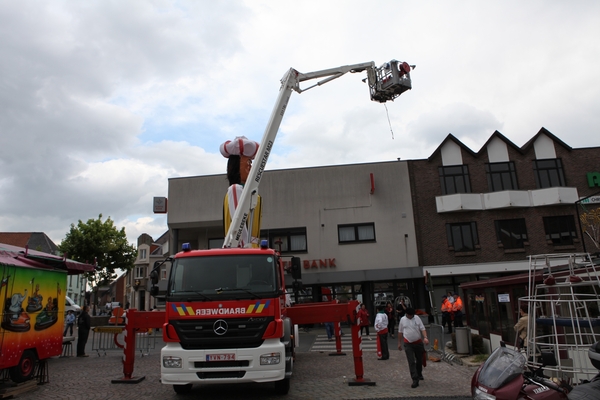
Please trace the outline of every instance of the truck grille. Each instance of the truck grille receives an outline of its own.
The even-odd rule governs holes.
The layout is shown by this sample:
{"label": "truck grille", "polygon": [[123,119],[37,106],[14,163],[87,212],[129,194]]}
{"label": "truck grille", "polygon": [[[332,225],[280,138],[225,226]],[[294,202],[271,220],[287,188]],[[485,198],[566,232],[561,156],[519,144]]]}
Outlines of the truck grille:
{"label": "truck grille", "polygon": [[213,362],[215,361],[207,362],[194,362],[194,368],[221,368],[244,367],[249,367],[249,360],[240,360],[238,361],[221,361]]}
{"label": "truck grille", "polygon": [[[223,318],[184,320],[174,320],[170,321],[179,336],[182,348],[189,350],[214,349],[241,348],[255,348],[261,346],[263,342],[262,338],[270,322],[274,321],[274,317],[269,317],[232,318],[228,319]],[[226,324],[226,328],[223,334],[219,335],[215,332],[216,321],[224,321]],[[222,323],[218,327],[223,328]]]}
{"label": "truck grille", "polygon": [[238,378],[243,378],[246,372],[244,371],[225,371],[221,372],[198,372],[197,374],[198,378],[203,379],[215,379]]}

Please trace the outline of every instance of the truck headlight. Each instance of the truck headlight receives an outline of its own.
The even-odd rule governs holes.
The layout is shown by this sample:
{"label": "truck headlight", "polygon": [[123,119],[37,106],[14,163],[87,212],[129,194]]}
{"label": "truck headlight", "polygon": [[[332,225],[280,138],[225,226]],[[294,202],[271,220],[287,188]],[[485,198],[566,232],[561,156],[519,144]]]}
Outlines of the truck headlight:
{"label": "truck headlight", "polygon": [[472,392],[473,400],[496,400],[496,397],[481,390],[476,387],[474,387]]}
{"label": "truck headlight", "polygon": [[163,358],[163,366],[166,368],[182,368],[182,360],[180,357],[166,356],[164,357]]}
{"label": "truck headlight", "polygon": [[279,364],[281,360],[281,354],[279,353],[270,353],[268,354],[264,354],[260,356],[260,365],[272,365]]}

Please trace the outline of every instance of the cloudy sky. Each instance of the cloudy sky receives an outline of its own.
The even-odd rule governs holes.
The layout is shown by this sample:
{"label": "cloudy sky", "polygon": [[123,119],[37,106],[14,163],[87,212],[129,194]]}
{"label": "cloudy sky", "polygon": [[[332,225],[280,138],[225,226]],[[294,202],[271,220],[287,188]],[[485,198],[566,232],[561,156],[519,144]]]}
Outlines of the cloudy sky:
{"label": "cloudy sky", "polygon": [[110,216],[119,228],[124,226],[132,244],[142,232],[157,238],[167,229],[165,216],[152,214],[152,197],[167,195],[168,178],[223,173],[226,163],[218,151],[218,144],[241,134],[260,141],[279,90],[279,81],[290,67],[304,73],[373,60],[378,66],[392,58],[418,65],[412,74],[413,89],[387,105],[371,102],[363,74],[350,74],[301,94],[293,94],[267,169],[427,158],[450,132],[477,152],[496,129],[520,147],[544,126],[572,147],[600,146],[600,1],[345,1],[230,0],[50,1],[9,0],[0,2],[0,232],[42,231],[58,244],[76,221]]}

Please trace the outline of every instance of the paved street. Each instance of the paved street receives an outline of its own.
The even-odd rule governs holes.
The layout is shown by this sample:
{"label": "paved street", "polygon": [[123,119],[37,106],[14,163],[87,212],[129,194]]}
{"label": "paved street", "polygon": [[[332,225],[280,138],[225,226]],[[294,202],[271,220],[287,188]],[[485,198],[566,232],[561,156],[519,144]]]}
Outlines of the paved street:
{"label": "paved street", "polygon": [[[330,350],[334,350],[334,342],[328,342],[323,329],[314,329],[308,333],[300,332],[301,344],[297,354],[290,391],[285,399],[388,399],[417,397],[421,399],[468,399],[470,392],[470,380],[475,370],[471,367],[452,365],[445,362],[429,362],[424,370],[424,379],[418,388],[412,389],[404,352],[399,352],[396,347],[396,339],[390,339],[390,360],[384,361],[377,360],[375,349],[375,340],[363,342],[364,377],[375,382],[375,386],[349,386],[344,381],[355,377],[349,336],[343,336],[343,351],[347,352],[347,356],[329,356]],[[159,361],[161,341],[144,356],[138,351],[136,356],[134,377],[145,376],[144,380],[137,384],[113,384],[110,380],[123,378],[120,350],[111,350],[100,356],[92,349],[92,334],[88,346],[88,358],[67,357],[50,359],[49,364],[49,384],[41,385],[34,391],[20,395],[18,399],[179,399],[195,398],[212,399],[269,399],[282,398],[275,394],[271,384],[217,385],[195,385],[190,395],[176,395],[171,386],[161,385]]]}

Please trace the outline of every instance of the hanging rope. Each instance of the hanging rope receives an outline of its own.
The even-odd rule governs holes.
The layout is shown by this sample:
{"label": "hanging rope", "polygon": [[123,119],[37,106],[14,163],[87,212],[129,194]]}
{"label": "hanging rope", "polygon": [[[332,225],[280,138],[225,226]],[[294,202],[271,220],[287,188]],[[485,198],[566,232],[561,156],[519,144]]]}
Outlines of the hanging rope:
{"label": "hanging rope", "polygon": [[394,134],[392,129],[391,122],[389,116],[389,112],[386,104],[384,102],[383,104],[386,110],[387,120],[388,118],[388,123],[390,127],[390,130],[391,134],[393,140],[394,138]]}

